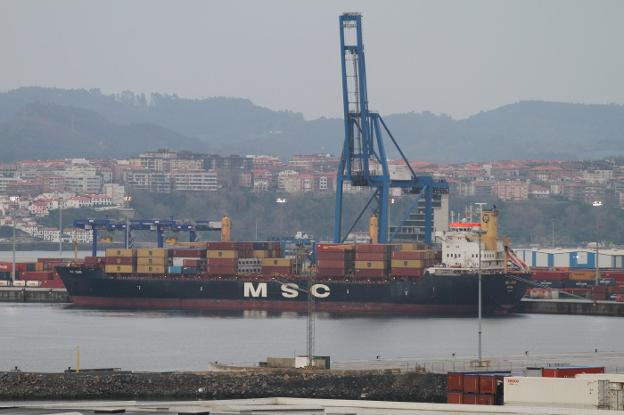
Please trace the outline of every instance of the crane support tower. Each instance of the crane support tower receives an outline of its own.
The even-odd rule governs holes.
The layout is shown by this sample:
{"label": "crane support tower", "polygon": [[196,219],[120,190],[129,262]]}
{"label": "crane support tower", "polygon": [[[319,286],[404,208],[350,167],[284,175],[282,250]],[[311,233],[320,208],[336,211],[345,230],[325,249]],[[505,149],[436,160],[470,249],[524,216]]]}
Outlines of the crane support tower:
{"label": "crane support tower", "polygon": [[[377,206],[374,211],[377,218],[379,243],[388,243],[389,214],[388,213],[390,188],[401,188],[403,192],[424,197],[425,207],[424,242],[430,244],[432,240],[433,216],[432,195],[438,191],[448,191],[448,184],[444,181],[434,181],[430,176],[417,176],[380,114],[368,110],[368,102],[364,48],[362,38],[362,17],[360,13],[344,13],[339,17],[344,120],[344,143],[337,173],[334,236],[334,242],[339,243],[345,240],[374,200]],[[368,187],[374,190],[369,200],[348,230],[342,233],[343,185],[345,181],[349,181],[353,187]],[[384,144],[384,134],[388,136],[409,170],[411,177],[403,180],[391,179]]]}

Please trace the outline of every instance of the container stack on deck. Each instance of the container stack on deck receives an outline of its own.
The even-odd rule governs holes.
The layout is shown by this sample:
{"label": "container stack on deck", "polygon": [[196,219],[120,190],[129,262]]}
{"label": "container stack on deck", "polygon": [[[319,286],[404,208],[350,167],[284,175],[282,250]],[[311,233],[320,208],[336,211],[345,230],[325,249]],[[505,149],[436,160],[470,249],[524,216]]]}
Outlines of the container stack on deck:
{"label": "container stack on deck", "polygon": [[355,276],[357,279],[382,278],[388,275],[390,270],[391,265],[392,245],[386,244],[360,244],[355,246]]}
{"label": "container stack on deck", "polygon": [[425,249],[417,244],[402,244],[399,251],[392,252],[392,260],[391,262],[392,276],[397,277],[421,277],[424,269],[435,264],[435,256],[434,251]]}
{"label": "container stack on deck", "polygon": [[355,246],[352,244],[338,244],[325,243],[317,245],[317,264],[318,276],[326,278],[337,277],[345,277],[352,274],[354,270],[355,252]]}
{"label": "container stack on deck", "polygon": [[528,296],[532,298],[559,298],[559,290],[569,292],[569,293],[599,301],[601,300],[624,301],[624,270],[600,270],[600,277],[597,284],[595,278],[595,270],[583,269],[574,269],[559,267],[554,268],[532,268],[531,279],[542,287],[533,287],[528,290]]}
{"label": "container stack on deck", "polygon": [[131,273],[136,271],[137,261],[135,249],[122,249],[110,248],[105,251],[104,265],[105,263],[105,272],[110,273]]}
{"label": "container stack on deck", "polygon": [[205,272],[207,268],[206,253],[206,249],[176,247],[169,251],[171,258],[171,264],[168,268],[168,273],[173,274],[192,274]]}
{"label": "container stack on deck", "polygon": [[223,275],[227,276],[236,274],[239,254],[239,252],[236,242],[223,241],[221,242],[210,242],[207,246],[207,261],[208,267],[207,271],[209,275]]}
{"label": "container stack on deck", "polygon": [[139,248],[136,250],[137,260],[137,273],[142,274],[163,274],[167,272],[168,268],[171,264],[171,259],[169,255],[169,250],[164,248]]}

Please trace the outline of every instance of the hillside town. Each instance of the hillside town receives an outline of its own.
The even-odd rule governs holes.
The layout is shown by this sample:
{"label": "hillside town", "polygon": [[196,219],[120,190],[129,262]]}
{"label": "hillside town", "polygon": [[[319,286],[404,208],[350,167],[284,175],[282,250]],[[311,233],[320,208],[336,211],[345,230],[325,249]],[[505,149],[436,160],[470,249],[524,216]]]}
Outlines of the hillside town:
{"label": "hillside town", "polygon": [[[26,160],[0,165],[0,225],[11,226],[16,217],[16,228],[39,240],[55,242],[59,241],[60,229],[43,227],[36,221],[59,209],[88,208],[100,210],[124,208],[128,206],[132,192],[139,191],[158,193],[189,192],[218,192],[238,189],[251,192],[274,192],[278,194],[307,193],[334,193],[339,157],[328,154],[295,155],[286,161],[272,155],[232,155],[226,156],[179,151],[159,150],[142,153],[136,157],[120,160],[70,159],[62,160]],[[557,198],[591,204],[596,200],[607,201],[613,205],[624,209],[624,160],[578,161],[531,160],[527,161],[496,161],[455,164],[442,164],[419,161],[409,162],[417,173],[448,181],[452,195],[505,201],[520,201],[535,198]],[[91,233],[69,229],[63,235],[63,239],[69,241],[89,242]],[[410,171],[399,160],[390,162],[392,177],[409,177]],[[359,192],[360,188],[350,186],[347,182],[344,192]]]}

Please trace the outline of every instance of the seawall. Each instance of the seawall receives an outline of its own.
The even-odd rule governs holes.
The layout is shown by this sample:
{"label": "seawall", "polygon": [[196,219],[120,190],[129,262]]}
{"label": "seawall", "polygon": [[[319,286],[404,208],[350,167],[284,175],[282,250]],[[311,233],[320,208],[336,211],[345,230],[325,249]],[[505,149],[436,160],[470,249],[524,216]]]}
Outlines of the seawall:
{"label": "seawall", "polygon": [[61,289],[18,287],[0,287],[0,302],[11,302],[34,303],[70,303],[68,292],[64,289]]}
{"label": "seawall", "polygon": [[550,300],[528,299],[524,299],[513,311],[519,313],[554,314],[598,315],[607,316],[624,316],[624,303],[620,302],[606,301],[576,300]]}
{"label": "seawall", "polygon": [[144,372],[68,373],[48,373],[6,372],[0,373],[0,400],[58,400],[113,399],[153,400],[168,399],[226,399],[255,398],[277,396],[291,397],[380,400],[385,401],[446,402],[446,376],[413,372],[403,373],[376,371],[320,371],[296,370],[262,371],[251,370],[242,372],[168,373]]}

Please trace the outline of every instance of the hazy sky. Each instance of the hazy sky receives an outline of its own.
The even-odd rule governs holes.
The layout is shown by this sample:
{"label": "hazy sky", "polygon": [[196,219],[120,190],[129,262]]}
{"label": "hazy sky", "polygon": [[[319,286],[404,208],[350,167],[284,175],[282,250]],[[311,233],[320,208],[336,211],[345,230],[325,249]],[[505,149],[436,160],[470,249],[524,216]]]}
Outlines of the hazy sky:
{"label": "hazy sky", "polygon": [[492,1],[303,1],[299,0],[215,1],[48,1],[0,0],[0,91],[32,85],[72,88],[100,88],[105,92],[133,91],[175,93],[184,97],[232,96],[248,98],[259,105],[302,112],[307,118],[341,115],[338,15],[345,11],[360,11],[364,17],[364,40],[366,49],[370,107],[383,113],[431,110],[461,117],[516,101],[531,99],[591,103],[624,103],[624,56],[622,52],[624,36],[624,1],[548,1],[544,0]]}

